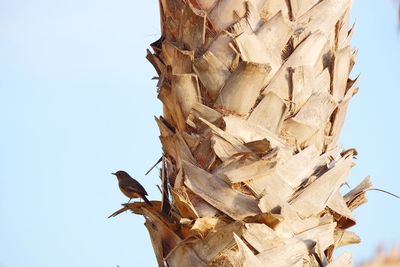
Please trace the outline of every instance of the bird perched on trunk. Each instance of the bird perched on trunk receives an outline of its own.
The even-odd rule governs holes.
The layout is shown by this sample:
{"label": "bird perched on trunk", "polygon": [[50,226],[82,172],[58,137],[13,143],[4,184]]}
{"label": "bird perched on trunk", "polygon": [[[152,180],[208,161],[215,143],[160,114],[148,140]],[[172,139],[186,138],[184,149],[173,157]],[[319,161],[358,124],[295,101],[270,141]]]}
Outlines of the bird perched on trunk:
{"label": "bird perched on trunk", "polygon": [[130,176],[127,172],[121,170],[111,174],[117,177],[119,183],[119,187],[122,193],[129,198],[129,202],[128,203],[130,202],[132,198],[142,198],[147,204],[151,206],[151,202],[145,197],[148,195],[146,191],[142,185],[137,181]]}

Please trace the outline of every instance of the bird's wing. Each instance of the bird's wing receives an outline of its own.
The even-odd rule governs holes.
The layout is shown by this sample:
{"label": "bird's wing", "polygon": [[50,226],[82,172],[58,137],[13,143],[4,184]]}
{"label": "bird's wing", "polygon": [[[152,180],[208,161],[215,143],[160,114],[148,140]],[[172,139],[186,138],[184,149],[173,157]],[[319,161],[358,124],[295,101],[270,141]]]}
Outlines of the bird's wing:
{"label": "bird's wing", "polygon": [[129,191],[136,193],[138,193],[145,196],[147,195],[147,193],[143,186],[138,182],[136,180],[132,179],[133,180],[128,180],[128,181],[125,186],[126,186],[125,188]]}

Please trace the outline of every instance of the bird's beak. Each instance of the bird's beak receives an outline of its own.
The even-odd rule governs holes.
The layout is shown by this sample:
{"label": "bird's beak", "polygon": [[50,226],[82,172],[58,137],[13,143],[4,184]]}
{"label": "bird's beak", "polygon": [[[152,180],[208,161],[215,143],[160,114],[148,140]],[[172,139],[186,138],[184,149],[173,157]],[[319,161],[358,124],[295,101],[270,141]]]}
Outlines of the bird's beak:
{"label": "bird's beak", "polygon": [[116,175],[116,173],[111,173],[112,175]]}

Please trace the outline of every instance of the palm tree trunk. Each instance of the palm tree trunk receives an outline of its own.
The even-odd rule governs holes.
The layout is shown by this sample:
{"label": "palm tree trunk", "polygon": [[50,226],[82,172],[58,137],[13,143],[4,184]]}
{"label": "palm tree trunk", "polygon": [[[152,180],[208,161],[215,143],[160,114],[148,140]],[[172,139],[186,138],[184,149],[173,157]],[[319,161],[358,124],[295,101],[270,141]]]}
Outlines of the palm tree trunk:
{"label": "palm tree trunk", "polygon": [[126,207],[144,216],[159,266],[210,266],[351,266],[351,254],[343,254],[334,260],[332,254],[337,247],[360,242],[357,235],[347,230],[356,223],[351,211],[366,201],[364,193],[371,185],[368,177],[357,187],[343,195],[339,189],[345,184],[356,154],[356,149],[343,150],[337,143],[350,99],[358,92],[356,81],[349,78],[357,52],[349,46],[353,30],[349,25],[350,0],[160,0],[162,37],[152,45],[153,52],[148,51],[147,57],[158,73],[158,93],[163,105],[163,115],[156,119],[164,152],[161,171],[163,197],[160,204],[150,207],[142,203],[134,203]]}

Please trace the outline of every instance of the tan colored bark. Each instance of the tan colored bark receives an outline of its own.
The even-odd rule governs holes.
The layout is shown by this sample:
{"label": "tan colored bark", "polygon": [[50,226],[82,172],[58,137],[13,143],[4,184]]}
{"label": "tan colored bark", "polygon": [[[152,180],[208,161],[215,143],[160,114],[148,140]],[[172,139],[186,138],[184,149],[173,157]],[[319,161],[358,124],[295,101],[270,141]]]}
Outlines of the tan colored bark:
{"label": "tan colored bark", "polygon": [[205,266],[351,266],[351,254],[344,254],[333,260],[332,254],[337,247],[359,242],[358,236],[347,229],[356,223],[351,211],[366,201],[364,192],[371,186],[368,179],[343,197],[341,188],[346,183],[356,153],[354,149],[343,151],[338,141],[349,102],[358,89],[349,77],[356,53],[350,47],[352,31],[348,24],[351,0],[234,0],[160,0],[162,37],[152,45],[153,51],[146,55],[159,74],[158,93],[164,107],[164,114],[156,119],[160,129],[164,155],[162,170],[163,192],[162,204],[144,208],[142,203],[133,203],[126,207],[136,213],[144,214],[159,266]]}

